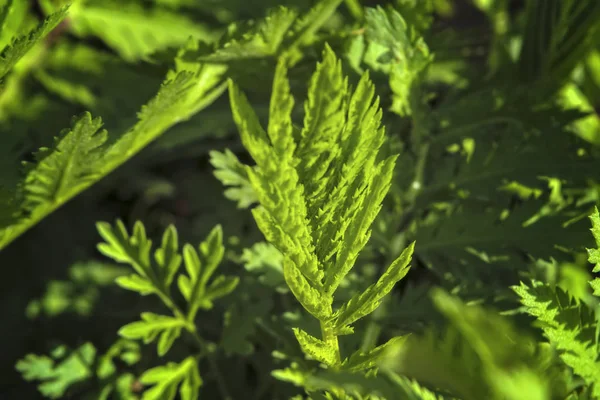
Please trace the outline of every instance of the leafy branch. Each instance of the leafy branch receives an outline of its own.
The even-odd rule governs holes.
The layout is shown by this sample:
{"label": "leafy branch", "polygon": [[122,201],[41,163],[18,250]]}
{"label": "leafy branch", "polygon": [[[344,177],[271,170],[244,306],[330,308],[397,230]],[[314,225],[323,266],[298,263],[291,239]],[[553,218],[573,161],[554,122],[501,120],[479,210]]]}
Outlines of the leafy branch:
{"label": "leafy branch", "polygon": [[110,146],[107,142],[108,136],[106,130],[100,130],[102,124],[99,118],[92,119],[90,113],[85,113],[75,120],[71,129],[63,131],[57,138],[53,147],[41,149],[36,155],[37,163],[28,167],[23,185],[13,191],[11,201],[18,210],[7,225],[0,226],[0,250],[6,246],[24,232],[76,195],[121,165],[174,125],[189,118],[215,100],[226,89],[221,77],[227,68],[218,64],[183,63],[182,59],[202,51],[197,42],[191,42],[186,48],[181,50],[176,68],[171,70],[156,96],[145,105],[138,114],[138,122]]}
{"label": "leafy branch", "polygon": [[338,309],[333,308],[335,292],[355,263],[359,253],[370,237],[370,227],[389,188],[396,157],[391,156],[379,162],[378,157],[384,138],[378,99],[374,98],[374,89],[367,72],[363,75],[354,92],[350,92],[339,63],[330,47],[326,45],[322,58],[310,82],[303,129],[294,130],[290,116],[294,101],[290,91],[285,58],[280,60],[276,69],[270,106],[270,116],[267,131],[263,129],[246,98],[233,82],[229,82],[231,106],[244,145],[256,162],[256,166],[244,166],[260,205],[252,210],[256,222],[268,241],[283,254],[284,277],[292,293],[305,309],[321,323],[321,339],[299,328],[294,328],[294,333],[304,353],[333,369],[368,370],[381,353],[380,348],[342,358],[337,337],[353,333],[352,324],[377,308],[383,298],[408,271],[414,243],[407,247],[374,285],[355,295]]}
{"label": "leafy branch", "polygon": [[[158,340],[157,349],[159,356],[164,356],[184,330],[194,338],[200,349],[200,358],[207,356],[217,380],[221,377],[212,355],[215,346],[206,342],[199,334],[195,322],[198,311],[211,309],[214,301],[232,292],[239,283],[239,278],[221,275],[213,276],[223,257],[222,231],[219,225],[215,227],[197,249],[187,243],[180,254],[177,232],[173,226],[168,227],[163,234],[161,245],[154,252],[154,262],[151,258],[152,241],[148,239],[142,222],[136,223],[130,236],[121,220],[116,222],[115,226],[102,222],[97,224],[98,231],[105,241],[97,246],[100,252],[118,262],[130,264],[136,274],[117,278],[117,284],[125,289],[135,291],[142,295],[154,294],[171,310],[172,316],[156,314],[149,312],[142,313],[140,321],[133,322],[122,327],[118,334],[127,339],[143,340],[147,344]],[[179,394],[186,400],[194,400],[198,398],[198,391],[203,382],[198,371],[198,358],[190,356],[179,364],[171,363],[148,370],[140,378],[140,382],[156,386],[144,393],[144,399],[174,399],[177,388],[180,383]],[[181,294],[188,303],[185,310],[178,306],[171,292],[171,286],[183,261],[186,273],[178,275],[177,284]],[[224,399],[230,398],[227,389],[220,380],[219,387]]]}

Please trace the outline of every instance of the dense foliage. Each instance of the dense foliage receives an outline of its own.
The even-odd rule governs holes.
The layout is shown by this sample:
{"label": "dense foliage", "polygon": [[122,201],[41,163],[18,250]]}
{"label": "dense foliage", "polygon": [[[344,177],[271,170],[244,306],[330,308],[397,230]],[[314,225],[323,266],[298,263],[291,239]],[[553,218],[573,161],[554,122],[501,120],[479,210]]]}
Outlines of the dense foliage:
{"label": "dense foliage", "polygon": [[3,363],[0,398],[147,399],[341,399],[600,400],[600,277],[600,157],[600,8],[597,0],[392,0],[289,0],[285,1],[103,0],[0,0],[0,247]]}

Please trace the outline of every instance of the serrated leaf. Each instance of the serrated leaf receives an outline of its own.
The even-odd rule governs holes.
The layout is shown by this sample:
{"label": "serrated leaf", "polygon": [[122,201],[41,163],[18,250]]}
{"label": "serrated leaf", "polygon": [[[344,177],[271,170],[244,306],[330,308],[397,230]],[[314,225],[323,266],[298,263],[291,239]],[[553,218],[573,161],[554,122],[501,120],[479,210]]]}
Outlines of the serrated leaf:
{"label": "serrated leaf", "polygon": [[288,71],[286,65],[286,60],[282,57],[278,62],[275,72],[269,112],[269,121],[267,131],[269,138],[275,152],[285,158],[291,159],[296,148],[293,137],[293,128],[291,115],[294,107],[294,100],[291,94],[290,84],[287,78]]}
{"label": "serrated leaf", "polygon": [[198,400],[199,390],[203,382],[199,374],[197,363],[194,357],[188,357],[179,364],[173,363],[168,363],[167,365],[156,367],[146,371],[140,378],[141,383],[154,386],[144,392],[142,400],[174,400],[176,396],[179,386],[179,394],[182,400]]}
{"label": "serrated leaf", "polygon": [[147,344],[153,342],[158,337],[157,351],[159,356],[165,355],[169,350],[174,342],[180,335],[182,329],[186,327],[186,322],[179,318],[155,314],[150,312],[141,313],[142,320],[125,325],[118,331],[123,338],[143,340]]}
{"label": "serrated leaf", "polygon": [[307,12],[299,18],[293,28],[294,35],[293,40],[295,45],[310,45],[315,39],[316,34],[321,27],[330,19],[342,1],[343,0],[320,0]]}
{"label": "serrated leaf", "polygon": [[214,62],[230,62],[236,60],[242,60],[272,56],[276,55],[280,47],[297,16],[297,12],[281,6],[276,8],[269,10],[265,18],[256,22],[255,26],[246,32],[238,38],[225,39],[225,41],[214,53],[204,57],[204,60]]}
{"label": "serrated leaf", "polygon": [[68,6],[48,16],[43,23],[27,35],[23,36],[20,36],[11,42],[0,54],[0,79],[4,77],[26,53],[34,47],[38,42],[58,25],[66,16],[69,7]]}
{"label": "serrated leaf", "polygon": [[319,320],[325,320],[330,318],[332,313],[331,306],[333,302],[333,297],[325,295],[314,288],[299,270],[290,258],[284,257],[283,264],[283,270],[286,283],[296,298],[309,313]]}
{"label": "serrated leaf", "polygon": [[591,393],[596,397],[600,396],[600,363],[597,357],[599,345],[597,331],[599,325],[596,312],[560,288],[534,280],[528,284],[521,282],[520,285],[512,288],[519,296],[525,312],[535,317],[542,325],[542,329],[549,342],[560,352],[561,359],[590,386]]}
{"label": "serrated leaf", "polygon": [[[522,399],[548,399],[551,393],[559,397],[566,396],[569,390],[568,376],[550,366],[556,362],[551,349],[540,345],[532,337],[516,329],[511,321],[491,311],[474,304],[469,305],[439,289],[432,292],[433,301],[448,321],[448,325],[438,328],[432,327],[423,334],[413,334],[405,341],[391,349],[385,359],[380,362],[381,369],[394,371],[398,375],[411,377],[422,383],[466,400],[475,400],[483,398]],[[523,380],[526,375],[530,381]]]}
{"label": "serrated leaf", "polygon": [[[283,273],[288,286],[303,308],[320,321],[324,341],[295,332],[305,351],[331,366],[339,366],[340,356],[336,336],[351,333],[352,329],[343,321],[341,326],[334,326],[332,305],[334,293],[352,268],[370,237],[370,228],[390,187],[396,156],[381,158],[379,151],[384,141],[384,130],[381,126],[382,112],[368,73],[362,75],[354,92],[350,93],[339,62],[331,48],[326,44],[321,60],[309,84],[309,97],[305,105],[305,126],[301,129],[295,128],[290,121],[294,101],[287,76],[287,62],[294,62],[293,57],[279,60],[276,68],[270,103],[270,117],[266,133],[247,99],[233,82],[229,81],[232,112],[243,144],[257,164],[252,167],[246,165],[246,172],[260,205],[252,210],[255,221],[267,240],[283,255]],[[349,311],[348,321],[360,318],[360,312],[371,312],[367,308],[380,301],[375,295],[369,294],[369,301],[359,305],[356,317]],[[336,1],[323,1],[314,8],[333,12]],[[307,38],[313,33],[311,21],[303,21]],[[393,285],[386,281],[378,289],[390,290]],[[406,271],[400,273],[391,268],[399,280]],[[322,16],[312,15],[319,20]]]}
{"label": "serrated leaf", "polygon": [[[240,133],[241,138],[245,148],[256,161],[263,163],[270,155],[268,144],[268,137],[261,125],[256,114],[249,103],[246,97],[234,83],[232,79],[228,80],[229,94],[233,117]],[[249,173],[247,166],[246,173]]]}
{"label": "serrated leaf", "polygon": [[298,328],[293,328],[294,333],[304,353],[314,359],[327,365],[336,365],[338,362],[336,354],[337,350],[327,343],[312,336]]}
{"label": "serrated leaf", "polygon": [[[226,67],[219,65],[207,65],[199,63],[190,64],[181,62],[175,69],[169,72],[168,77],[161,86],[156,96],[143,106],[138,116],[138,122],[109,147],[103,150],[101,155],[102,162],[95,164],[94,179],[88,179],[85,185],[79,181],[77,188],[65,188],[69,195],[29,216],[20,217],[9,226],[0,226],[0,250],[32,226],[64,203],[69,198],[74,196],[116,168],[141,150],[172,126],[188,118],[210,104],[225,90],[226,86],[222,80]],[[182,58],[190,52],[201,51],[197,42],[191,42],[180,54]]]}
{"label": "serrated leaf", "polygon": [[596,278],[591,281],[590,282],[590,286],[592,287],[593,291],[593,295],[599,297],[600,299],[600,278]]}
{"label": "serrated leaf", "polygon": [[99,178],[99,169],[105,147],[107,136],[106,130],[100,130],[102,123],[101,118],[92,119],[90,113],[86,113],[74,120],[72,129],[63,131],[55,140],[55,146],[51,149],[40,149],[35,155],[37,163],[32,166],[26,177],[23,190],[25,198],[23,207],[31,213],[41,213],[46,209],[62,203],[72,196],[74,192],[78,192]]}
{"label": "serrated leaf", "polygon": [[[390,9],[386,12],[382,7],[375,8],[367,8],[365,15],[366,21],[366,36],[369,41],[383,47],[388,52],[380,55],[378,62],[388,65],[393,102],[391,110],[403,116],[412,114],[413,103],[413,89],[418,83],[418,77],[425,68],[433,59],[426,44],[422,38],[417,35],[414,28],[409,26],[401,15],[395,9]],[[387,60],[382,59],[386,56]]]}
{"label": "serrated leaf", "polygon": [[221,225],[216,225],[211,231],[205,240],[201,242],[198,249],[202,265],[202,267],[197,277],[200,286],[205,287],[222,260],[224,255],[223,238],[223,233]]}
{"label": "serrated leaf", "polygon": [[412,242],[388,268],[384,274],[380,277],[376,283],[370,286],[362,293],[354,295],[351,299],[338,310],[335,315],[335,328],[341,330],[361,318],[373,312],[380,304],[383,298],[393,289],[394,285],[408,273],[412,256],[415,246],[415,242]]}
{"label": "serrated leaf", "polygon": [[388,353],[385,353],[395,346],[401,346],[401,344],[407,340],[408,336],[400,336],[398,337],[394,337],[384,344],[376,347],[368,351],[357,350],[350,357],[343,361],[342,366],[343,370],[351,372],[360,372],[377,367],[381,359]]}
{"label": "serrated leaf", "polygon": [[7,0],[0,11],[0,51],[2,51],[10,42],[19,31],[28,11],[27,4],[24,2],[16,0]]}
{"label": "serrated leaf", "polygon": [[600,214],[596,206],[593,213],[589,217],[592,226],[590,230],[591,230],[593,236],[596,244],[596,248],[591,249],[587,249],[588,255],[588,261],[593,264],[595,264],[593,272],[600,272]]}

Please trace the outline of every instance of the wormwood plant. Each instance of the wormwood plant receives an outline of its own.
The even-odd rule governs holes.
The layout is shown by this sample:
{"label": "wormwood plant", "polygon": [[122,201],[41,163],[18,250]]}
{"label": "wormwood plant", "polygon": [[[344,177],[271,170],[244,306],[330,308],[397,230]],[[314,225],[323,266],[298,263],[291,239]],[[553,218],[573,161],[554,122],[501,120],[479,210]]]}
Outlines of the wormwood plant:
{"label": "wormwood plant", "polygon": [[277,1],[105,0],[51,1],[0,0],[0,265],[6,266],[0,281],[4,323],[0,338],[10,363],[0,376],[0,398],[157,399],[582,400],[600,399],[600,279],[600,227],[598,173],[600,82],[600,3],[594,0],[392,0],[373,8],[364,0]]}
{"label": "wormwood plant", "polygon": [[355,90],[351,92],[341,70],[341,64],[327,45],[323,57],[311,79],[305,109],[304,125],[301,129],[293,126],[291,116],[294,101],[287,78],[286,58],[282,58],[276,67],[267,131],[263,129],[245,97],[230,79],[229,86],[232,111],[244,145],[257,164],[244,168],[261,205],[251,211],[265,238],[283,253],[283,270],[286,282],[297,300],[320,324],[322,337],[318,338],[296,327],[293,331],[304,352],[334,370],[344,369],[360,371],[372,368],[388,343],[364,353],[359,350],[348,358],[342,358],[337,337],[354,333],[353,323],[374,311],[395,284],[406,275],[415,243],[408,246],[375,283],[334,310],[335,292],[351,269],[370,236],[370,227],[390,186],[396,156],[378,160],[379,151],[384,139],[379,101],[374,95],[374,88],[367,73],[363,74]]}

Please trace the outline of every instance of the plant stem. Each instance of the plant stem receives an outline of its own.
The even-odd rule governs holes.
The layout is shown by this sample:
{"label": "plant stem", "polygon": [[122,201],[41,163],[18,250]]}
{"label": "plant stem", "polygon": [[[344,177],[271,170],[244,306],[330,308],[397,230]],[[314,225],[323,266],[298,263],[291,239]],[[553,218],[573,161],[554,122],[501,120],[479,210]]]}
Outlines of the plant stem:
{"label": "plant stem", "polygon": [[216,361],[214,358],[214,345],[205,341],[198,333],[195,323],[192,321],[188,321],[185,314],[172,300],[166,290],[164,289],[157,293],[157,294],[168,308],[172,310],[173,314],[179,319],[185,322],[185,328],[192,336],[199,346],[201,351],[206,355],[214,376],[219,391],[223,400],[231,400],[232,398],[227,388],[227,386],[219,369]]}
{"label": "plant stem", "polygon": [[328,344],[332,348],[333,348],[335,352],[336,364],[330,367],[334,369],[338,369],[341,363],[341,355],[340,351],[338,338],[336,334],[334,333],[332,328],[329,323],[321,321],[320,324],[323,341]]}

